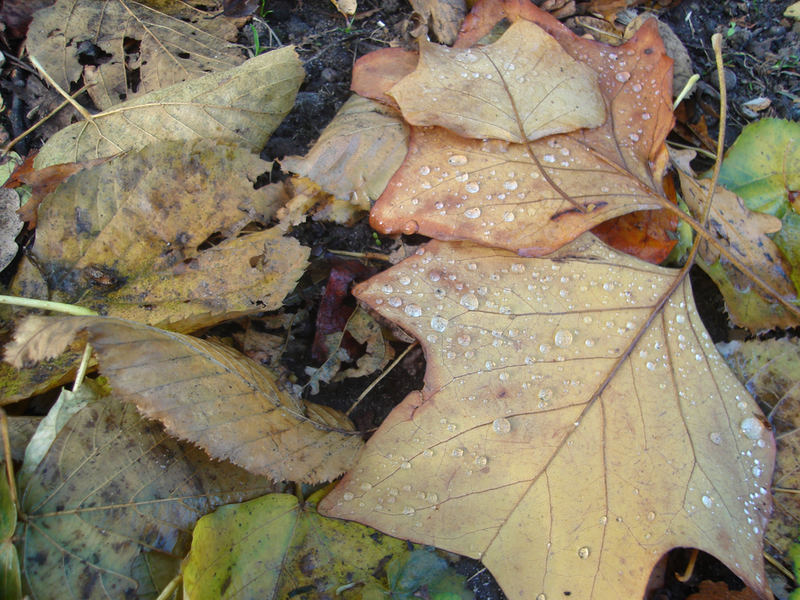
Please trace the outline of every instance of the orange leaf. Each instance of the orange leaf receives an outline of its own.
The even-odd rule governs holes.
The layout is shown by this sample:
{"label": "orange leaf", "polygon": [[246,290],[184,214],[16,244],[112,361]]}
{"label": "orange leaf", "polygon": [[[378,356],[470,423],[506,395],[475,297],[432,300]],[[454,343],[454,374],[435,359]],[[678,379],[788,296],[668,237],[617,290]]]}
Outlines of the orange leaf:
{"label": "orange leaf", "polygon": [[[665,138],[673,123],[671,108],[671,60],[666,56],[654,20],[644,24],[635,37],[621,47],[613,48],[574,36],[550,16],[532,7],[527,15],[550,32],[572,58],[593,68],[599,75],[598,83],[606,106],[607,120],[600,126],[519,144],[466,139],[442,128],[412,128],[408,157],[375,205],[371,217],[372,226],[384,233],[418,233],[445,240],[463,239],[513,250],[527,256],[547,254],[602,221],[633,211],[658,208],[662,204],[661,179],[666,161]],[[511,63],[497,64],[497,77],[512,78]],[[511,105],[518,105],[519,90],[506,87]],[[519,118],[519,130],[525,130],[525,119]],[[479,46],[473,53],[489,52]],[[484,85],[485,78],[477,80],[475,86]],[[536,79],[530,78],[529,85],[536,86]],[[436,98],[446,98],[439,91]]]}
{"label": "orange leaf", "polygon": [[670,236],[676,232],[678,221],[676,214],[663,210],[637,211],[605,222],[592,229],[593,233],[608,244],[627,253],[654,264],[661,264],[668,256],[677,242],[676,235]]}
{"label": "orange leaf", "polygon": [[[505,251],[463,243],[432,242],[412,257],[355,288],[357,297],[414,335],[423,347],[428,363],[424,389],[409,395],[386,419],[340,484],[319,506],[323,514],[357,520],[393,535],[478,558],[493,572],[509,599],[574,597],[594,600],[641,599],[652,568],[666,551],[677,546],[697,547],[717,556],[765,599],[769,593],[761,557],[763,528],[772,507],[768,490],[775,450],[772,434],[759,420],[760,410],[717,353],[697,314],[687,279],[676,283],[677,272],[650,265],[611,249],[587,234],[545,258],[522,258]],[[658,301],[675,286],[661,311]]]}

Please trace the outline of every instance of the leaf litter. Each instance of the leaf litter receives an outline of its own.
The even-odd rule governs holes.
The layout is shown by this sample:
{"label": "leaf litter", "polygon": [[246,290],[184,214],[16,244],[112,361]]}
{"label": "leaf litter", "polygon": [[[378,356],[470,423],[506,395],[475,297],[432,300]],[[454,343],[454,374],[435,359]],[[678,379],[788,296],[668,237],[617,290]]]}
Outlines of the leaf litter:
{"label": "leaf litter", "polygon": [[[577,591],[600,581],[610,581],[619,589],[638,589],[649,572],[647,565],[655,561],[654,556],[675,545],[693,545],[714,550],[730,563],[736,561],[735,567],[748,583],[761,593],[766,589],[760,564],[756,558],[760,551],[760,532],[769,504],[767,487],[770,467],[771,433],[756,417],[758,410],[743,390],[722,366],[693,310],[687,283],[676,273],[648,266],[608,249],[586,236],[543,259],[524,258],[490,247],[500,245],[522,254],[533,254],[544,250],[532,244],[525,246],[487,237],[477,240],[491,248],[483,248],[467,243],[432,242],[407,262],[362,285],[359,290],[366,300],[373,291],[378,312],[384,311],[417,335],[425,334],[424,342],[429,370],[425,388],[420,393],[411,395],[391,416],[370,443],[361,459],[371,456],[379,462],[402,487],[388,489],[385,502],[392,507],[385,514],[397,516],[398,522],[408,524],[416,513],[418,520],[442,518],[434,508],[446,511],[461,501],[467,509],[444,525],[464,528],[463,515],[475,510],[478,520],[491,522],[485,530],[499,532],[496,539],[514,550],[511,554],[527,561],[543,561],[547,568],[533,574],[533,587],[526,587],[522,594],[555,582],[554,593],[562,593],[565,588],[558,579],[564,572],[550,572],[553,564],[578,565],[573,574],[586,571],[587,575],[567,584]],[[607,114],[620,117],[609,130],[609,121],[599,127],[558,134],[547,139],[568,138],[576,143],[575,148],[589,149],[592,156],[601,156],[612,173],[623,173],[641,196],[637,201],[645,208],[647,199],[662,207],[661,177],[666,161],[662,135],[671,127],[671,114],[663,55],[651,44],[644,43],[629,55],[639,66],[657,66],[652,82],[659,109],[657,123],[633,113],[626,108],[633,85],[640,83],[632,72],[615,63],[629,60],[613,51],[614,59],[601,53],[609,48],[577,38],[550,17],[522,2],[480,2],[466,22],[456,45],[461,53],[476,41],[495,21],[484,15],[501,13],[512,21],[535,21],[556,40],[574,60],[587,63],[600,74],[598,79]],[[462,438],[477,448],[474,452],[465,445],[454,449],[471,464],[463,469],[474,480],[492,481],[510,472],[513,478],[507,489],[516,490],[535,480],[532,490],[539,491],[542,486],[565,499],[563,504],[534,503],[530,511],[510,511],[511,518],[542,519],[545,512],[555,519],[564,518],[565,527],[555,531],[552,539],[529,541],[527,534],[517,535],[503,527],[504,516],[486,510],[482,502],[479,509],[469,502],[470,492],[439,502],[457,480],[453,478],[443,489],[444,481],[408,478],[410,470],[419,476],[422,458],[434,458],[434,462],[447,465],[448,461],[436,454],[438,447],[424,443],[437,437],[441,426],[449,432],[440,443],[445,447],[451,439]],[[573,288],[571,280],[558,282],[558,298],[545,282],[539,282],[540,289],[515,289],[519,280],[503,285],[509,272],[520,278],[520,265],[526,268],[535,264],[573,271],[575,280],[592,275],[592,268],[607,268],[604,283],[611,283],[613,289],[599,295],[600,301],[615,299],[611,309],[593,304],[597,299],[590,296],[584,303],[584,312],[605,313],[612,309],[613,318],[604,322],[604,328],[617,326],[616,335],[583,340],[583,335],[592,331],[591,323],[570,327],[575,312],[569,302],[583,300],[586,290]],[[538,465],[521,464],[519,448],[506,455],[492,453],[503,445],[498,440],[515,438],[517,424],[535,423],[541,417],[545,418],[543,431],[551,431],[551,438],[535,456],[551,456],[551,461],[544,460],[539,480],[529,472]],[[489,399],[499,400],[493,408],[512,407],[521,400],[523,385],[537,386],[537,379],[526,380],[526,376],[547,379],[549,393],[533,398],[540,403],[532,410],[529,397],[527,409],[492,417],[483,410],[468,410],[470,394],[465,395],[466,402],[444,403],[455,386],[465,386],[475,378],[473,403],[490,404]],[[580,235],[599,206],[591,204],[582,206],[553,178],[558,172],[537,165],[539,175],[552,179],[551,193],[579,217],[584,218],[575,229],[552,243],[553,249]],[[576,506],[581,498],[595,494],[598,486],[612,491],[593,508],[612,506],[622,525],[609,524],[609,514],[600,515],[594,529],[587,522],[572,531],[575,520],[583,521],[583,507]],[[533,349],[543,355],[529,365],[510,365],[503,363],[506,348],[527,348],[520,342],[518,324],[532,337],[541,337]],[[651,487],[655,475],[646,469],[635,469],[631,478],[623,478],[625,468],[633,469],[632,462],[640,467],[650,464],[678,473],[692,473],[683,480],[684,489]],[[369,450],[409,427],[407,421],[425,425],[422,429],[413,428],[398,444],[418,448],[420,453],[400,457],[387,448],[376,458]],[[584,364],[601,357],[582,356],[593,347],[617,353],[602,357],[606,363],[616,361],[610,370],[606,366],[595,371],[586,383],[580,381]],[[405,53],[400,74],[387,77],[375,93],[385,102],[392,103],[394,99],[383,94],[416,64],[416,56]],[[456,342],[447,339],[447,331],[462,327],[461,318],[466,319],[471,332],[484,331],[474,348],[462,349],[473,343],[471,338],[457,336]],[[713,405],[725,407],[725,418],[715,412],[714,431],[692,419],[692,414],[707,411]],[[614,552],[634,563],[627,576],[613,573],[613,569],[602,569]],[[158,569],[156,555],[149,553],[137,563],[137,569],[146,563],[150,573],[174,573],[174,563],[164,562]],[[665,409],[649,393],[651,380],[657,387],[661,383],[670,391],[673,402]],[[644,145],[629,136],[630,142],[624,142],[629,123],[648,128]],[[466,359],[459,372],[458,351],[479,353],[486,361],[467,366]],[[455,539],[446,528],[429,528],[425,529],[446,547]],[[480,151],[500,153],[515,143],[477,140],[485,146]],[[456,275],[463,266],[460,253],[477,257],[474,272]],[[474,532],[452,543],[465,545],[468,554],[476,552],[471,544],[486,532]],[[592,432],[615,432],[615,427],[622,427],[621,435],[608,438],[607,453]],[[678,440],[663,453],[647,442],[661,439]],[[676,285],[672,298],[662,311],[657,305],[665,299],[657,293],[660,284],[662,293]],[[666,415],[684,428],[682,432],[673,432],[658,419]],[[364,466],[358,465],[344,478],[346,482],[362,478]],[[484,559],[494,571],[503,572],[503,564],[493,568],[494,549],[488,548]],[[571,379],[558,379],[574,359],[581,367],[570,372]],[[557,385],[571,385],[574,378],[577,394],[568,397]],[[586,473],[575,488],[575,476],[564,482],[570,469]],[[340,492],[338,507],[345,503],[349,509],[362,500],[349,499]],[[676,449],[692,444],[691,461],[685,452],[679,462]],[[436,261],[441,268],[434,272],[414,261]],[[695,381],[698,369],[691,360],[697,361],[709,376],[700,381]],[[658,40],[646,25],[637,39]],[[567,398],[567,404],[550,410],[539,405],[546,400],[552,403],[562,402]],[[541,158],[530,150],[524,157],[528,167]],[[518,583],[506,574],[504,584],[513,594]],[[41,289],[43,283],[35,278],[29,278],[26,288]],[[545,316],[544,328],[526,322],[536,316]],[[426,421],[435,411],[443,411],[437,425]],[[641,352],[670,350],[668,355],[641,356]],[[526,434],[522,443],[539,444],[542,440]],[[91,120],[81,125],[88,131],[98,130],[98,125]],[[747,494],[738,494],[749,482],[759,486]],[[735,407],[724,392],[728,388],[738,397]],[[477,489],[473,494],[497,494],[496,489]],[[708,458],[728,450],[719,464]],[[359,492],[370,499],[372,489],[362,485]],[[78,147],[68,140],[64,147],[68,154]],[[684,392],[700,387],[700,395],[694,398]],[[540,141],[529,142],[526,135],[521,146],[531,148]],[[445,308],[460,311],[457,316],[445,317]],[[527,305],[528,312],[516,312],[516,303]],[[461,432],[457,424],[478,423]],[[368,512],[381,511],[379,501],[373,509],[358,507]],[[375,291],[375,281],[386,281],[379,292]],[[675,517],[674,523],[660,527],[670,515]],[[282,220],[281,230],[291,229],[291,223]],[[631,461],[631,449],[637,450],[638,461]],[[480,322],[469,323],[469,315],[482,318]],[[101,271],[97,278],[101,283],[109,273]],[[618,419],[618,406],[624,406],[623,419]],[[629,488],[639,500],[623,495]],[[493,328],[495,318],[505,325],[497,329]],[[416,263],[416,273],[403,271]],[[396,293],[384,298],[387,286]],[[570,538],[570,529],[573,536],[586,534],[581,540]],[[160,589],[151,575],[148,584]],[[475,278],[485,280],[485,285],[475,285]],[[620,270],[631,276],[615,278]],[[420,326],[417,320],[424,315],[427,321]],[[288,398],[287,405],[297,405],[298,401]],[[569,423],[573,411],[578,413],[578,418]],[[401,512],[393,505],[403,501]],[[419,527],[415,521],[410,528],[417,532]],[[412,153],[414,133],[420,127],[412,127]],[[211,135],[224,135],[223,130],[216,130]],[[620,290],[614,290],[614,282],[620,282]],[[394,422],[398,430],[394,432],[389,429]],[[731,514],[726,516],[722,508],[730,509]],[[576,342],[584,341],[583,347],[574,346]],[[420,300],[427,293],[430,302]],[[536,302],[529,300],[534,294],[538,294]],[[463,293],[465,282],[470,293]],[[556,468],[568,463],[569,469]],[[676,498],[682,490],[686,497]],[[454,239],[472,239],[468,235]],[[374,61],[380,66],[385,59]],[[156,108],[162,101],[156,97]],[[311,405],[299,403],[308,410]],[[754,466],[748,474],[751,459]],[[616,467],[604,469],[606,464]]]}

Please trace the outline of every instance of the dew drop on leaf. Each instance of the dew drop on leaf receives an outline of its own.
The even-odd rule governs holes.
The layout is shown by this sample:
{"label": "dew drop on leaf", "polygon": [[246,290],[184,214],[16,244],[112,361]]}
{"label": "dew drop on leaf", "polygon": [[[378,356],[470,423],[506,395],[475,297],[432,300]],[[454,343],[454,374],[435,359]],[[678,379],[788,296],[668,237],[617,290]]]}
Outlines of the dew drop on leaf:
{"label": "dew drop on leaf", "polygon": [[511,424],[509,420],[505,418],[499,418],[494,420],[492,424],[492,428],[494,432],[503,434],[511,432]]}
{"label": "dew drop on leaf", "polygon": [[588,546],[583,546],[578,550],[578,554],[579,558],[583,559],[587,559],[588,558],[590,554],[590,550]]}
{"label": "dew drop on leaf", "polygon": [[617,81],[622,83],[627,82],[630,78],[631,77],[630,73],[626,71],[622,71],[622,72],[617,73],[615,77]]}
{"label": "dew drop on leaf", "polygon": [[573,337],[572,333],[567,330],[560,330],[555,333],[554,338],[554,342],[557,347],[564,348],[569,346],[573,341]]}
{"label": "dew drop on leaf", "polygon": [[448,324],[447,320],[439,316],[434,316],[431,320],[431,328],[435,330],[440,332],[444,332]]}
{"label": "dew drop on leaf", "polygon": [[708,435],[710,436],[709,437],[710,441],[716,445],[720,445],[722,441],[721,433],[717,432],[713,432]]}
{"label": "dew drop on leaf", "polygon": [[750,417],[743,420],[740,425],[740,429],[745,435],[747,437],[752,440],[756,440],[760,438],[764,430],[764,427],[758,419],[754,417]]}
{"label": "dew drop on leaf", "polygon": [[412,317],[417,317],[421,316],[422,312],[421,307],[415,304],[408,304],[404,310],[406,314]]}
{"label": "dew drop on leaf", "polygon": [[487,457],[480,455],[475,458],[474,462],[476,466],[480,468],[485,467],[488,462],[488,461]]}
{"label": "dew drop on leaf", "polygon": [[462,155],[452,155],[448,160],[449,164],[456,166],[462,166],[467,164],[468,160],[466,156]]}
{"label": "dew drop on leaf", "polygon": [[481,209],[476,207],[473,207],[468,209],[464,211],[464,216],[468,218],[473,219],[480,217],[481,213]]}
{"label": "dew drop on leaf", "polygon": [[479,305],[478,297],[471,293],[463,295],[460,300],[461,305],[469,310],[476,310]]}
{"label": "dew drop on leaf", "polygon": [[477,193],[480,189],[480,185],[475,182],[471,182],[465,185],[465,190],[470,193]]}

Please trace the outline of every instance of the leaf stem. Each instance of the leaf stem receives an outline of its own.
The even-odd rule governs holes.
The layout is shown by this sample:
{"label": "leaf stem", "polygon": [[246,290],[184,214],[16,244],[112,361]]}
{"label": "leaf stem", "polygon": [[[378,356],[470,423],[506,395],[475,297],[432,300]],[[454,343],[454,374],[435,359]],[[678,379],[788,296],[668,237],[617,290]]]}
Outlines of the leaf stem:
{"label": "leaf stem", "polygon": [[93,121],[94,117],[89,113],[87,109],[81,105],[56,82],[45,70],[34,55],[28,55],[31,62],[37,69],[44,79],[62,95],[87,121]]}
{"label": "leaf stem", "polygon": [[400,355],[389,365],[387,369],[378,376],[359,396],[350,408],[346,411],[345,415],[349,417],[351,413],[371,390],[400,363],[412,349],[420,344],[416,341],[406,347]]}
{"label": "leaf stem", "polygon": [[77,391],[82,384],[88,368],[92,353],[92,348],[91,344],[87,342],[85,346],[80,365],[76,375],[72,390],[73,394]]}
{"label": "leaf stem", "polygon": [[7,415],[4,409],[0,407],[0,428],[2,431],[2,440],[5,459],[6,476],[8,481],[11,498],[18,515],[22,514],[19,503],[13,464],[11,456],[11,449]]}
{"label": "leaf stem", "polygon": [[165,587],[158,596],[156,600],[166,600],[169,598],[173,597],[178,585],[180,585],[182,581],[182,573],[178,573]]}
{"label": "leaf stem", "polygon": [[672,110],[674,111],[678,106],[691,92],[694,88],[695,85],[700,78],[699,74],[693,74],[686,83],[681,91],[676,98],[673,104]]}
{"label": "leaf stem", "polygon": [[0,295],[0,305],[10,305],[52,311],[77,316],[98,316],[97,312],[81,306],[51,301],[3,295]]}

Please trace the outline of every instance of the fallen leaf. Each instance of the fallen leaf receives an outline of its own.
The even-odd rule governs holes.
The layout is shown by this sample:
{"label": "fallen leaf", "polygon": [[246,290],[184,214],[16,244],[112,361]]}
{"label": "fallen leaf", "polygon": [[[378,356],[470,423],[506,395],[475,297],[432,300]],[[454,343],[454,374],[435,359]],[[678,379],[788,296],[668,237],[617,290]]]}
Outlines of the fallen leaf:
{"label": "fallen leaf", "polygon": [[300,589],[305,597],[359,599],[364,585],[382,584],[380,566],[392,557],[408,555],[406,542],[385,536],[361,525],[324,518],[317,513],[316,506],[325,490],[321,490],[301,503],[296,496],[285,494],[272,494],[242,504],[223,507],[199,521],[193,533],[192,548],[183,566],[184,594],[193,600],[215,600],[233,598],[292,598]]}
{"label": "fallen leaf", "polygon": [[[781,230],[781,221],[772,215],[750,211],[739,196],[717,185],[713,198],[708,220],[708,228],[715,236],[718,243],[723,245],[739,260],[757,274],[785,298],[790,300],[796,297],[796,291],[789,276],[790,268],[769,235]],[[723,295],[730,318],[736,325],[747,328],[753,332],[763,331],[776,327],[788,327],[797,324],[797,319],[774,300],[763,295],[746,276],[721,255],[718,249],[704,240],[699,247],[697,262],[716,283]],[[683,193],[683,197],[693,214],[704,214],[710,180],[695,180],[687,164],[693,158],[694,152],[682,153],[678,152],[674,155]]]}
{"label": "fallen leaf", "polygon": [[6,360],[18,368],[55,355],[80,332],[85,331],[98,359],[101,374],[106,375],[118,398],[135,403],[144,416],[160,420],[172,435],[195,443],[217,459],[228,460],[254,473],[266,475],[277,481],[288,480],[312,483],[332,480],[348,468],[362,443],[348,419],[333,409],[297,400],[278,388],[270,371],[226,346],[120,319],[99,317],[32,317],[25,319],[18,328],[15,341],[6,347]]}
{"label": "fallen leaf", "polygon": [[382,600],[388,597],[392,600],[411,600],[425,593],[433,600],[473,600],[474,594],[465,588],[465,578],[448,567],[447,561],[430,548],[424,548],[393,556],[386,566],[388,589],[371,585],[365,587],[361,600]]}
{"label": "fallen leaf", "polygon": [[[277,210],[280,197],[252,189],[257,176],[269,168],[269,164],[246,150],[197,139],[189,143],[171,142],[154,144],[72,176],[40,205],[36,241],[29,253],[47,281],[48,299],[87,306],[98,312],[187,332],[244,314],[279,308],[305,269],[309,250],[293,239],[283,238],[276,229],[235,237],[249,222],[267,223]],[[13,288],[22,290],[39,274],[29,269],[16,277]],[[199,247],[216,233],[230,239],[203,251]]]}
{"label": "fallen leaf", "polygon": [[459,33],[459,29],[467,11],[467,3],[463,0],[410,0],[413,10],[428,27],[428,31],[432,33],[437,41],[443,44],[450,45],[454,43]]}
{"label": "fallen leaf", "polygon": [[781,229],[772,238],[791,266],[791,277],[796,289],[800,291],[800,204],[796,202],[800,189],[800,123],[776,119],[763,119],[746,126],[724,157],[719,177],[720,184],[740,196],[750,210],[771,215],[781,219]]}
{"label": "fallen leaf", "polygon": [[235,43],[238,34],[237,21],[214,12],[214,3],[193,1],[175,2],[149,2],[101,0],[58,0],[53,6],[37,11],[29,28],[26,45],[28,50],[64,90],[72,85],[95,84],[87,90],[97,108],[104,110],[122,102],[177,83],[237,66],[245,60],[243,48]]}
{"label": "fallen leaf", "polygon": [[391,177],[403,161],[407,151],[408,127],[395,111],[366,98],[354,96],[345,102],[329,125],[324,129],[317,141],[305,157],[289,156],[280,161],[282,168],[312,180],[326,192],[342,200],[356,199],[366,211],[370,208],[369,200],[375,200],[382,193]]}
{"label": "fallen leaf", "polygon": [[14,259],[18,252],[19,248],[15,240],[17,236],[23,228],[23,223],[16,211],[20,208],[20,199],[18,194],[15,190],[6,188],[0,188],[0,271],[3,271]]}
{"label": "fallen leaf", "polygon": [[[42,418],[38,416],[8,416],[8,423],[9,441],[11,449],[11,457],[14,462],[22,462],[25,450],[31,438],[35,432]],[[4,460],[5,456],[4,449],[0,448],[0,460]]]}
{"label": "fallen leaf", "polygon": [[660,264],[664,262],[677,243],[677,236],[676,231],[679,219],[675,214],[664,210],[655,211],[639,211],[627,214],[604,222],[592,229],[592,233],[611,246],[653,264]]}
{"label": "fallen leaf", "polygon": [[351,17],[356,14],[357,8],[357,0],[331,0],[331,1],[338,11],[346,17]]}
{"label": "fallen leaf", "polygon": [[[7,477],[3,475],[0,479],[0,596],[6,600],[21,600],[22,596],[21,577],[18,556],[11,540],[17,525],[17,509],[13,499]],[[5,464],[0,461],[0,467],[5,468]]]}
{"label": "fallen leaf", "polygon": [[556,134],[600,126],[606,120],[606,110],[598,83],[598,74],[582,63],[574,59],[543,29],[530,21],[520,20],[510,26],[500,39],[492,44],[460,51],[420,39],[420,60],[414,72],[400,80],[388,92],[398,103],[406,121],[417,126],[442,126],[461,136],[480,139],[491,138],[520,143]]}
{"label": "fallen leaf", "polygon": [[794,491],[800,489],[800,435],[800,343],[797,338],[784,337],[779,339],[736,341],[716,345],[718,349],[736,375],[749,391],[764,407],[775,434],[777,446],[776,467],[773,479],[773,495],[775,511],[765,531],[765,541],[787,565],[793,564],[788,551],[795,541],[800,523],[800,498]]}
{"label": "fallen leaf", "polygon": [[26,517],[17,544],[22,558],[25,582],[33,598],[59,598],[68,593],[86,600],[157,595],[161,590],[153,586],[154,569],[151,561],[169,560],[173,570],[160,585],[165,585],[175,574],[176,562],[188,551],[193,523],[222,504],[247,500],[275,489],[267,482],[225,462],[211,460],[200,449],[168,437],[160,426],[139,416],[134,406],[121,404],[115,397],[109,396],[88,405],[67,421],[21,494],[21,508]]}
{"label": "fallen leaf", "polygon": [[131,150],[138,150],[157,141],[177,141],[188,142],[201,138],[239,145],[257,152],[262,149],[270,135],[290,110],[303,77],[304,71],[293,47],[286,47],[259,55],[234,68],[163,88],[125,102],[94,116],[91,121],[79,122],[63,129],[48,139],[35,159],[35,168],[40,169],[57,163],[76,162],[108,156]]}
{"label": "fallen leaf", "polygon": [[396,101],[385,93],[401,79],[414,71],[418,63],[419,57],[418,53],[399,48],[390,47],[371,52],[358,59],[354,66],[352,75],[351,90],[362,96],[370,98],[398,109]]}
{"label": "fallen leaf", "polygon": [[385,532],[483,560],[510,598],[573,597],[593,600],[642,597],[651,569],[666,551],[678,546],[696,547],[715,555],[764,598],[769,593],[761,559],[763,528],[770,510],[769,486],[774,450],[772,436],[757,417],[761,412],[716,351],[697,314],[687,279],[680,282],[662,309],[656,313],[657,302],[676,282],[677,272],[653,266],[613,250],[587,234],[544,259],[525,259],[500,249],[433,241],[411,258],[357,287],[355,296],[417,337],[429,361],[423,391],[410,394],[387,418],[368,443],[355,466],[319,507],[323,514],[360,521]]}
{"label": "fallen leaf", "polygon": [[[671,106],[665,101],[671,96],[669,61],[665,56],[654,24],[645,24],[634,39],[615,49],[576,37],[553,19],[531,5],[531,15],[557,40],[568,54],[600,73],[598,81],[609,116],[602,126],[516,145],[499,140],[469,140],[441,128],[412,127],[409,155],[373,208],[371,219],[373,227],[384,233],[417,233],[448,240],[464,239],[517,251],[523,255],[541,255],[553,251],[585,230],[611,218],[636,210],[658,208],[663,201],[660,182],[666,157],[663,141],[672,124]],[[473,56],[483,51],[475,48]]]}

